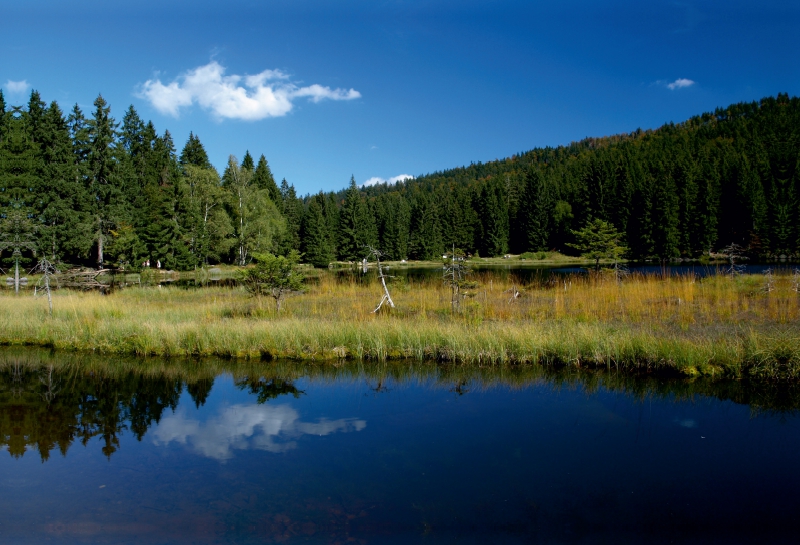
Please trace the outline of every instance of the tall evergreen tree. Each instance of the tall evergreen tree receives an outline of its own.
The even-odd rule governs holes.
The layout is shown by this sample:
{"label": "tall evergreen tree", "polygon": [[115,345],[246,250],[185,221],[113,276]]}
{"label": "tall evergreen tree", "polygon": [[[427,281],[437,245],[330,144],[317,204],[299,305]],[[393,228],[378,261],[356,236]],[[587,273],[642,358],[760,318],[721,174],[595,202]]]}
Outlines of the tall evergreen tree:
{"label": "tall evergreen tree", "polygon": [[262,153],[259,159],[254,174],[254,182],[259,189],[267,190],[269,197],[276,205],[281,203],[281,195],[270,168],[266,159]]}
{"label": "tall evergreen tree", "polygon": [[346,191],[344,200],[339,212],[339,242],[338,247],[339,259],[345,261],[357,261],[366,256],[365,245],[375,245],[377,241],[377,228],[374,220],[361,196],[355,180],[351,175],[350,185]]}
{"label": "tall evergreen tree", "polygon": [[199,138],[191,132],[180,156],[180,161],[181,165],[192,165],[207,169],[212,167],[205,149]]}
{"label": "tall evergreen tree", "polygon": [[84,187],[77,172],[69,131],[66,120],[56,102],[52,102],[42,117],[36,138],[39,145],[39,179],[41,184],[37,191],[36,206],[40,226],[38,230],[38,246],[41,252],[54,262],[65,260],[74,262],[87,256],[91,246],[91,226],[85,210],[87,199]]}
{"label": "tall evergreen tree", "polygon": [[503,255],[508,252],[509,230],[509,221],[507,204],[504,185],[495,179],[491,179],[483,185],[478,198],[478,213],[481,219],[478,246],[482,255],[487,256],[496,256]]}
{"label": "tall evergreen tree", "polygon": [[248,149],[242,161],[241,166],[242,169],[252,172],[254,169],[254,161]]}
{"label": "tall evergreen tree", "polygon": [[327,267],[334,259],[334,253],[330,238],[324,213],[325,195],[321,193],[311,198],[306,212],[303,217],[302,230],[302,237],[304,257],[305,261],[317,267]]}
{"label": "tall evergreen tree", "polygon": [[[291,250],[300,251],[300,232],[303,213],[304,208],[302,200],[297,197],[294,186],[283,179],[281,185],[280,192],[281,198],[280,202],[281,210],[285,223],[285,228],[282,240],[279,244],[279,254],[288,256]],[[269,189],[260,189],[267,195],[269,195]]]}
{"label": "tall evergreen tree", "polygon": [[553,208],[555,204],[550,188],[546,184],[545,179],[538,169],[531,169],[527,174],[520,212],[520,222],[519,227],[523,237],[524,251],[548,250],[554,215]]}
{"label": "tall evergreen tree", "polygon": [[98,266],[104,266],[104,248],[109,230],[124,213],[125,205],[116,175],[117,158],[116,153],[116,123],[110,115],[110,108],[101,95],[94,102],[95,109],[93,117],[88,123],[87,189],[92,203],[91,210],[94,226],[94,237],[96,245],[96,262]]}
{"label": "tall evergreen tree", "polygon": [[444,250],[438,213],[435,204],[427,193],[421,192],[415,196],[411,211],[409,246],[409,255],[412,259],[423,260],[431,260],[436,259],[442,255]]}

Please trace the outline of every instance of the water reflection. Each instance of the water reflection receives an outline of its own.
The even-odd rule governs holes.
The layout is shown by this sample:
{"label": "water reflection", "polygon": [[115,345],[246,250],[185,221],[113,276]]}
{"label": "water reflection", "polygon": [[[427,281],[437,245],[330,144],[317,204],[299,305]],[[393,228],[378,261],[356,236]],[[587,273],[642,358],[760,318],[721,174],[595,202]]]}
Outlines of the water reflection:
{"label": "water reflection", "polygon": [[609,371],[531,366],[442,366],[430,363],[392,362],[384,365],[251,362],[104,358],[30,350],[0,350],[0,441],[12,456],[0,456],[0,534],[5,542],[134,543],[597,543],[788,543],[796,541],[798,502],[798,391],[796,383],[694,380],[652,374],[636,376]]}
{"label": "water reflection", "polygon": [[204,456],[222,461],[232,458],[234,450],[263,450],[276,453],[289,451],[297,447],[297,439],[305,434],[323,436],[338,432],[360,431],[366,427],[366,421],[353,418],[333,420],[320,419],[316,422],[302,422],[296,410],[287,405],[272,406],[240,404],[226,407],[210,420],[203,422],[182,412],[165,417],[158,426],[153,435],[156,446],[173,442],[191,445],[196,452]]}
{"label": "water reflection", "polygon": [[[236,450],[253,449],[281,453],[296,447],[298,439],[305,435],[326,435],[365,429],[366,421],[353,418],[302,420],[294,407],[274,400],[300,398],[306,393],[297,387],[297,381],[352,381],[367,385],[370,392],[390,394],[395,384],[424,383],[459,397],[499,387],[512,392],[543,384],[551,391],[580,389],[588,394],[603,391],[620,392],[636,400],[661,399],[676,403],[706,398],[729,401],[750,407],[751,414],[776,414],[784,418],[800,411],[800,386],[794,381],[764,381],[689,379],[649,374],[637,376],[600,369],[550,368],[534,365],[480,367],[474,366],[442,366],[431,363],[392,362],[365,367],[355,361],[333,365],[285,362],[242,364],[220,360],[111,359],[72,354],[54,354],[44,350],[0,350],[0,447],[17,459],[33,448],[44,462],[55,452],[65,455],[76,442],[86,446],[98,445],[107,458],[119,451],[121,438],[128,434],[140,442],[154,426],[153,441],[159,445],[183,444],[206,457],[224,461],[230,459]],[[238,403],[219,408],[216,414],[202,421],[194,414],[208,399],[220,374],[231,374],[234,387],[249,396],[250,404]],[[693,420],[676,421],[681,427],[690,428],[695,425]],[[182,394],[188,403],[178,407]]]}

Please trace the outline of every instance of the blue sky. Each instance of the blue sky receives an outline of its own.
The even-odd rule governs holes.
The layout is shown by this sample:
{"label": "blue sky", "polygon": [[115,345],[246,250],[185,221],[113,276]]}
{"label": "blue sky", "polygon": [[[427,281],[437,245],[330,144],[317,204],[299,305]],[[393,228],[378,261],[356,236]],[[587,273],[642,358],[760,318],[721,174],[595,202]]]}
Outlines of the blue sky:
{"label": "blue sky", "polygon": [[24,103],[32,87],[47,101],[56,100],[65,111],[77,102],[88,115],[98,93],[103,93],[118,121],[130,103],[161,132],[169,128],[180,151],[191,130],[199,136],[216,167],[223,168],[229,154],[265,154],[277,179],[286,178],[302,194],[345,187],[352,173],[358,182],[419,174],[507,156],[527,149],[662,125],[735,102],[756,100],[779,92],[800,95],[800,1],[575,1],[542,2],[447,0],[188,1],[32,0],[5,5],[0,82],[9,103]]}

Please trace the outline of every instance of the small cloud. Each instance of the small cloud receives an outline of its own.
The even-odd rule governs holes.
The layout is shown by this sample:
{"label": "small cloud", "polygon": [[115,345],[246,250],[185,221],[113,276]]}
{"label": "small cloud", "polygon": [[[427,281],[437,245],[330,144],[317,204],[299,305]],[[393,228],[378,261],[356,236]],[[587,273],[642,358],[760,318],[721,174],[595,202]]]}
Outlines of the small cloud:
{"label": "small cloud", "polygon": [[172,443],[190,445],[199,454],[224,462],[234,456],[235,451],[252,449],[278,453],[298,448],[297,440],[304,435],[324,436],[336,433],[360,431],[367,426],[366,420],[351,418],[333,420],[321,419],[316,422],[301,422],[299,412],[287,405],[234,405],[222,409],[217,415],[205,421],[191,418],[181,411],[164,417],[153,434],[153,440],[156,445],[168,445]]}
{"label": "small cloud", "polygon": [[290,81],[289,76],[280,70],[266,70],[256,75],[225,75],[225,68],[214,60],[208,64],[188,71],[171,82],[165,84],[159,79],[150,79],[140,86],[136,95],[147,100],[161,113],[177,117],[182,108],[197,104],[222,119],[256,120],[287,115],[293,108],[295,99],[307,98],[316,103],[325,100],[352,100],[362,97],[355,89],[335,89],[317,84],[302,87]]}
{"label": "small cloud", "polygon": [[7,91],[11,94],[22,94],[26,92],[30,87],[30,86],[26,80],[16,81],[8,80],[4,86]]}
{"label": "small cloud", "polygon": [[362,187],[370,186],[384,183],[393,184],[404,181],[410,179],[414,179],[414,176],[406,174],[402,174],[397,176],[392,177],[387,180],[379,177],[374,177],[370,178],[362,184],[361,183]]}
{"label": "small cloud", "polygon": [[666,85],[668,89],[672,90],[684,88],[692,86],[696,83],[692,80],[684,78],[679,78],[673,82]]}
{"label": "small cloud", "polygon": [[378,149],[378,146],[374,145],[373,144],[370,148],[370,152],[371,151]]}

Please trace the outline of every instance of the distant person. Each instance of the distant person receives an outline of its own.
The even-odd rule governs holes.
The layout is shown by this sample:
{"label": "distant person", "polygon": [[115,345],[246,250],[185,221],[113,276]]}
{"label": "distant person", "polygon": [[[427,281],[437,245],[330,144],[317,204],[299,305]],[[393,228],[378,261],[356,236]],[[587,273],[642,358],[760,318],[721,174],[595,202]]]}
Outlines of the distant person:
{"label": "distant person", "polygon": [[161,265],[160,260],[157,260],[157,268],[160,269],[161,267]]}

